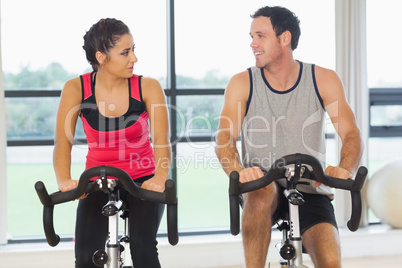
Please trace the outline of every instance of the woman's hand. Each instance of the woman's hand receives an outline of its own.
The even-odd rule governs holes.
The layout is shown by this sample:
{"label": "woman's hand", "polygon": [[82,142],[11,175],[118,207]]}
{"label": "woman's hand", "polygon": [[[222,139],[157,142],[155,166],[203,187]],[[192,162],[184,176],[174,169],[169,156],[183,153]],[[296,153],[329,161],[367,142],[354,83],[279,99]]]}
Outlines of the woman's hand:
{"label": "woman's hand", "polygon": [[[70,191],[71,190],[77,187],[78,183],[78,180],[74,180],[68,179],[70,180],[66,180],[58,184],[58,189],[62,192]],[[83,199],[87,197],[87,194],[83,194],[79,199]]]}
{"label": "woman's hand", "polygon": [[164,192],[165,188],[165,183],[167,179],[167,178],[160,176],[155,175],[155,176],[150,179],[149,179],[144,182],[143,182],[141,187],[148,190],[159,192]]}
{"label": "woman's hand", "polygon": [[66,180],[58,184],[58,188],[61,192],[65,192],[73,189],[77,187],[78,183],[78,181],[77,180],[73,180],[69,179],[70,180]]}

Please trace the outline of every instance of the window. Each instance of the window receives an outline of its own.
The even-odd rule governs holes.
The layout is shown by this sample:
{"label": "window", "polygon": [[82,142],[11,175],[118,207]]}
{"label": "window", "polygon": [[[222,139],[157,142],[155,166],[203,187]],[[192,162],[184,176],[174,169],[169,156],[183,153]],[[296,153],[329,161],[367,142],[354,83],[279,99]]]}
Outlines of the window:
{"label": "window", "polygon": [[[395,0],[387,0],[379,2],[372,0],[367,0],[367,56],[368,78],[368,85],[370,89],[370,135],[368,147],[369,155],[369,171],[372,175],[379,168],[387,162],[400,157],[400,148],[402,148],[402,69],[399,63],[402,59],[402,52],[399,45],[402,41],[401,35],[395,35],[395,29],[399,29],[402,25],[401,21],[398,19],[399,15],[398,11],[402,8],[402,2]],[[379,221],[371,212],[368,220],[373,221]],[[389,36],[386,46],[381,39],[381,36]]]}
{"label": "window", "polygon": [[[400,154],[398,144],[402,144],[402,67],[398,64],[402,59],[402,53],[398,45],[402,40],[400,35],[391,34],[402,24],[398,17],[398,11],[402,6],[402,2],[395,0],[387,0],[381,3],[371,0],[367,0],[367,55],[368,77],[368,85],[370,89],[370,121],[369,162],[369,169],[372,173],[381,165]],[[385,49],[384,43],[380,40],[379,36],[391,36]],[[387,155],[379,153],[387,151]]]}
{"label": "window", "polygon": [[[175,61],[177,96],[175,100],[177,111],[176,116],[177,120],[176,135],[184,138],[177,145],[177,179],[180,198],[179,213],[181,228],[192,230],[197,228],[226,230],[229,224],[227,191],[228,185],[227,177],[220,168],[215,168],[218,161],[213,151],[213,143],[210,142],[218,123],[216,119],[220,112],[223,102],[222,94],[227,83],[232,75],[245,70],[255,64],[250,46],[251,40],[249,35],[251,20],[250,15],[259,8],[266,5],[283,5],[295,12],[301,21],[302,33],[298,49],[294,52],[296,59],[335,69],[335,33],[327,29],[334,29],[334,1],[328,1],[260,1],[216,1],[208,0],[199,2],[195,1],[177,0],[175,4],[175,30],[176,54]],[[335,152],[335,143],[331,139],[328,143],[328,152]],[[312,13],[311,9],[305,9],[306,5],[313,5],[321,11]],[[199,220],[195,222],[185,216],[194,214]],[[329,156],[328,161],[333,161],[333,157]],[[315,38],[319,32],[321,38]],[[315,23],[320,20],[320,24]]]}
{"label": "window", "polygon": [[[399,45],[402,41],[402,36],[394,34],[396,29],[398,29],[402,24],[399,18],[399,11],[402,7],[402,2],[395,0],[385,0],[380,2],[373,0],[367,0],[367,48],[368,84],[370,88],[402,88],[402,75],[401,77],[402,67],[398,64],[402,59],[402,52]],[[385,46],[381,36],[389,36],[392,38],[387,41]]]}
{"label": "window", "polygon": [[[104,0],[86,1],[14,0],[16,1],[1,1],[1,53],[3,69],[7,123],[7,180],[8,232],[12,239],[43,236],[42,217],[42,208],[33,188],[35,181],[42,180],[47,185],[49,192],[56,191],[57,187],[52,165],[52,156],[55,119],[61,89],[66,81],[83,73],[91,71],[82,48],[85,31],[102,17],[116,17],[128,25],[133,35],[139,60],[136,66],[136,73],[155,78],[162,82],[166,80],[167,67],[166,46],[166,2],[161,0],[159,6],[147,1],[120,1],[115,6]],[[76,201],[58,206],[55,210],[55,229],[62,235],[71,235],[74,231]],[[84,145],[75,145],[73,151],[72,176],[77,179],[83,170],[86,152]],[[82,138],[82,129],[77,129],[76,137]],[[30,219],[28,225],[24,219]]]}
{"label": "window", "polygon": [[[251,40],[249,36],[251,20],[250,16],[259,8],[268,5],[282,5],[292,10],[300,18],[302,31],[299,46],[295,51],[296,58],[308,62],[312,62],[328,68],[335,69],[335,34],[330,30],[334,29],[334,1],[299,1],[295,0],[287,1],[266,1],[262,0],[242,1],[193,1],[175,0],[176,10],[175,16],[176,38],[176,58],[177,88],[224,88],[232,75],[254,65],[254,59],[250,47]],[[190,81],[198,81],[205,78],[203,82],[193,83],[179,79],[181,77],[191,77]],[[313,12],[314,16],[311,16],[312,10],[306,8],[306,5],[314,7],[321,12]],[[317,53],[321,48],[325,48],[326,53]],[[321,38],[315,38],[319,32]]]}
{"label": "window", "polygon": [[[268,3],[262,0],[240,1],[187,1],[183,0],[169,1],[120,1],[114,6],[107,0],[87,1],[15,0],[1,2],[1,26],[2,58],[6,97],[8,146],[7,151],[8,212],[7,219],[11,239],[43,237],[40,203],[33,189],[36,180],[43,180],[51,192],[57,190],[52,164],[52,151],[55,116],[60,92],[65,81],[91,70],[82,49],[82,37],[92,24],[104,17],[116,17],[127,24],[133,34],[139,61],[136,65],[135,73],[155,78],[161,82],[171,106],[170,114],[174,159],[172,176],[177,182],[179,198],[179,232],[227,231],[229,226],[227,187],[227,178],[219,165],[214,152],[213,137],[217,129],[218,119],[223,102],[224,89],[231,76],[255,64],[249,45],[250,14]],[[335,69],[334,1],[309,0],[305,1],[287,1],[269,1],[273,5],[284,5],[296,13],[301,20],[302,34],[298,48],[295,52],[296,59]],[[55,227],[57,232],[65,236],[70,236],[74,231],[75,201],[55,208]],[[72,173],[75,178],[83,171],[86,152],[86,146],[80,142],[73,149]],[[334,152],[334,143],[330,139],[327,152]],[[29,226],[23,221],[21,216],[31,219]],[[77,130],[77,138],[82,138],[82,130]],[[305,6],[314,6],[318,13]],[[26,186],[21,189],[21,180]]]}
{"label": "window", "polygon": [[397,137],[401,136],[402,132],[402,88],[372,88],[370,91],[370,137]]}

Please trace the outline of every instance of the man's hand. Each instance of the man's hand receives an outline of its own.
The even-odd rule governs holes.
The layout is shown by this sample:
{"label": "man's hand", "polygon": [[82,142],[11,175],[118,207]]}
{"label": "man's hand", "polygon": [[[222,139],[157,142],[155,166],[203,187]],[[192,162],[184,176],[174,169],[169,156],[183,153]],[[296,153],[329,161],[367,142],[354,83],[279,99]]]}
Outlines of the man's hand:
{"label": "man's hand", "polygon": [[[325,174],[329,175],[329,176],[346,180],[352,178],[352,174],[346,169],[338,166],[328,166],[325,170]],[[318,187],[322,184],[320,182],[316,182],[316,187]]]}
{"label": "man's hand", "polygon": [[243,183],[261,178],[264,174],[260,168],[258,167],[253,167],[245,169],[244,169],[239,172],[240,178],[240,182]]}

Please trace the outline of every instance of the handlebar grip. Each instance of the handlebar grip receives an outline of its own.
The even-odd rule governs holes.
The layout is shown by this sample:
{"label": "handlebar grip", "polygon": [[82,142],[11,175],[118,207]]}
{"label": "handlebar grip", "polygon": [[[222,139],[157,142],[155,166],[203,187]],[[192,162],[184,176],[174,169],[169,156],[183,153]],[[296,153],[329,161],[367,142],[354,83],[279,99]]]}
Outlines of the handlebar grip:
{"label": "handlebar grip", "polygon": [[41,181],[39,181],[35,183],[35,189],[41,202],[44,206],[50,206],[51,204],[51,199],[49,195],[43,182]]}
{"label": "handlebar grip", "polygon": [[179,240],[178,236],[177,217],[178,219],[177,212],[177,204],[170,204],[168,205],[167,206],[167,223],[168,239],[169,243],[174,246],[175,244],[176,246]]}
{"label": "handlebar grip", "polygon": [[177,220],[178,222],[177,205],[177,198],[176,193],[175,184],[173,180],[167,180],[165,183],[166,202],[167,204],[167,224],[168,236],[168,240],[171,245],[175,245],[177,244],[179,239],[178,236],[178,227]]}
{"label": "handlebar grip", "polygon": [[352,207],[351,217],[349,221],[347,222],[347,226],[350,231],[354,232],[359,228],[361,216],[362,208],[361,194],[360,191],[351,191]]}
{"label": "handlebar grip", "polygon": [[354,183],[352,187],[352,191],[360,191],[362,188],[364,184],[366,177],[368,173],[368,171],[366,167],[362,166],[358,169],[354,182]]}
{"label": "handlebar grip", "polygon": [[165,183],[166,203],[169,204],[175,204],[177,203],[177,199],[175,185],[174,181],[170,179],[167,179]]}
{"label": "handlebar grip", "polygon": [[96,186],[93,184],[86,183],[86,185],[82,185],[82,187],[73,189],[69,191],[65,192],[58,191],[53,193],[49,195],[43,182],[39,181],[35,183],[35,188],[41,202],[44,206],[49,206],[63,203],[78,199],[80,197],[85,193],[90,193],[95,191]]}
{"label": "handlebar grip", "polygon": [[350,231],[355,232],[359,227],[361,218],[362,208],[361,190],[363,187],[368,171],[366,167],[362,166],[358,169],[354,182],[353,180],[353,183],[352,188],[350,194],[351,192],[351,209],[352,207],[350,220],[347,222],[347,226]]}
{"label": "handlebar grip", "polygon": [[44,206],[43,211],[43,220],[44,230],[46,238],[47,241],[50,246],[55,247],[60,242],[60,238],[55,232],[53,222],[53,215],[54,207],[53,205],[51,206]]}
{"label": "handlebar grip", "polygon": [[233,171],[230,175],[229,197],[230,204],[230,230],[232,235],[238,235],[240,231],[240,218],[239,189],[239,174],[237,171]]}
{"label": "handlebar grip", "polygon": [[[44,207],[43,210],[43,224],[45,236],[47,241],[50,246],[54,247],[58,245],[60,241],[60,237],[56,233],[54,227],[53,215],[54,213],[54,205],[66,202],[72,200],[76,199],[75,196],[80,193],[76,191],[70,192],[56,192],[49,195],[45,186],[42,181],[35,182],[35,189],[38,195],[40,200]],[[95,188],[92,183],[91,185],[87,185],[87,192],[93,192]]]}

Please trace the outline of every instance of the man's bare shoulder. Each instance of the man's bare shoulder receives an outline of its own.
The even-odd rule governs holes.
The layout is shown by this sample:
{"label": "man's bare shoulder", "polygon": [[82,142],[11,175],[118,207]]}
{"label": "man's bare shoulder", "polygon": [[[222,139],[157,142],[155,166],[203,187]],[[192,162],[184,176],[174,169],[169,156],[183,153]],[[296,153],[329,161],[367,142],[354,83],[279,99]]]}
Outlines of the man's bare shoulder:
{"label": "man's bare shoulder", "polygon": [[315,68],[315,73],[316,79],[322,82],[327,83],[325,82],[330,82],[334,80],[339,80],[339,78],[337,74],[334,70],[326,68],[319,66],[316,65]]}
{"label": "man's bare shoulder", "polygon": [[315,68],[315,74],[317,86],[319,92],[324,102],[325,106],[336,101],[343,101],[345,97],[344,94],[344,90],[342,82],[337,73],[333,70],[317,66]]}
{"label": "man's bare shoulder", "polygon": [[229,85],[232,82],[237,84],[238,83],[245,85],[249,85],[250,81],[249,80],[249,74],[247,70],[242,72],[241,72],[234,75],[232,77],[230,80]]}
{"label": "man's bare shoulder", "polygon": [[237,96],[237,99],[242,99],[247,100],[249,95],[250,89],[250,80],[249,76],[248,71],[244,71],[239,73],[238,73],[233,76],[232,77],[229,82],[226,89],[225,94],[229,94]]}

